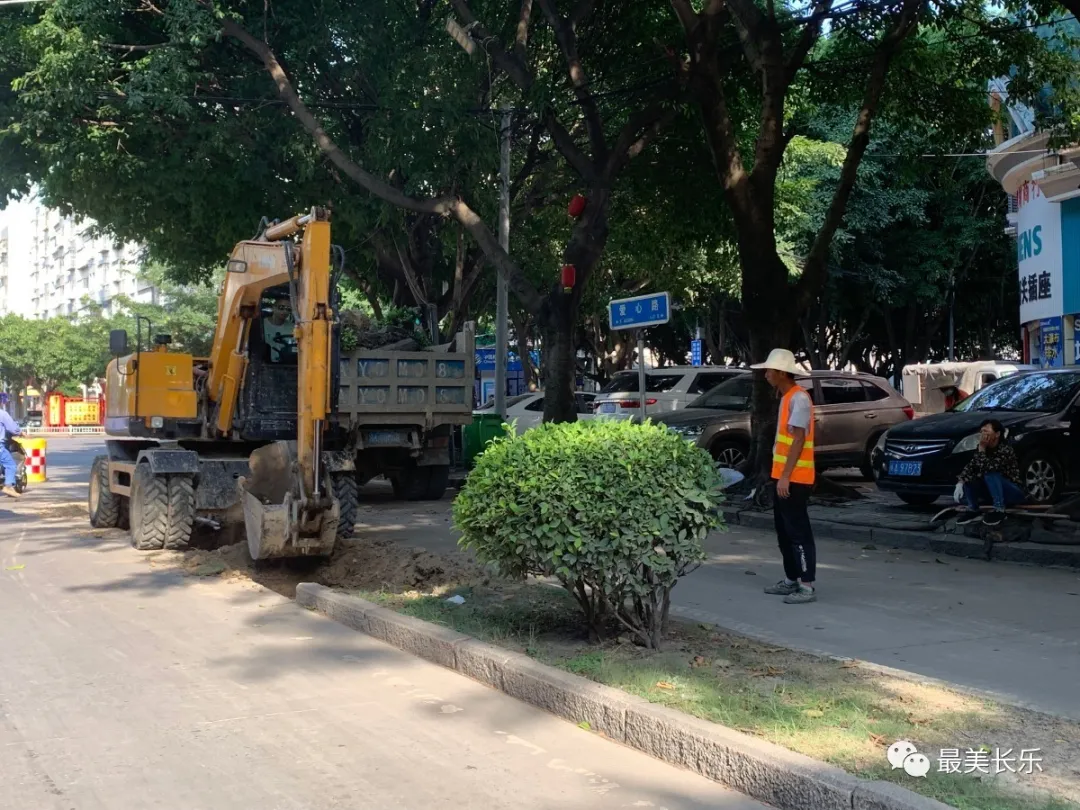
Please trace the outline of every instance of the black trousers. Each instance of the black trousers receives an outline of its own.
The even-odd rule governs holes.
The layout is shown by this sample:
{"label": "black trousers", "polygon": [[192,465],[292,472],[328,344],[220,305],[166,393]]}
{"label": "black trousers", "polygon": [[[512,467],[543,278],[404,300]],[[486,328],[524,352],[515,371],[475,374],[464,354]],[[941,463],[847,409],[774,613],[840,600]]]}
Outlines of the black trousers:
{"label": "black trousers", "polygon": [[809,583],[815,582],[816,566],[816,548],[807,508],[812,486],[804,484],[791,483],[789,497],[785,499],[777,494],[774,499],[774,517],[779,547],[782,555],[785,575],[788,580],[799,580]]}

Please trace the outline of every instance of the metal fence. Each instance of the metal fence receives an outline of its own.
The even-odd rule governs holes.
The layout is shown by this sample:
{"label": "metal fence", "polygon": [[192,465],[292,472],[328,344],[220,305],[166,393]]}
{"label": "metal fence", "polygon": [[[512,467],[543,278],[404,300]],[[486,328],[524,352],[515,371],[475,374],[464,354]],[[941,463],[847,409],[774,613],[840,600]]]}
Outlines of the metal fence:
{"label": "metal fence", "polygon": [[39,436],[54,436],[58,437],[69,436],[98,435],[104,435],[104,430],[103,426],[74,426],[62,427],[44,426],[42,427],[24,428],[20,434],[28,437]]}

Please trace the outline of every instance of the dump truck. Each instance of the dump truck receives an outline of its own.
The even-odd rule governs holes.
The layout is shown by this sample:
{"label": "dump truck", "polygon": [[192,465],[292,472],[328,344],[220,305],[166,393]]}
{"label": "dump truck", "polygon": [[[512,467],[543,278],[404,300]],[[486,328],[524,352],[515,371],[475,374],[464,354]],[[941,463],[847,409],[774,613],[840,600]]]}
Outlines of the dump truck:
{"label": "dump truck", "polygon": [[134,348],[125,330],[112,331],[105,387],[106,454],[95,458],[90,473],[88,508],[92,527],[127,527],[137,550],[185,549],[197,524],[215,530],[242,521],[252,559],[331,555],[339,538],[352,534],[357,518],[360,486],[380,474],[390,480],[398,497],[412,500],[441,499],[448,482],[452,428],[471,421],[474,368],[474,327],[469,324],[447,344],[414,351],[371,348],[341,351],[338,283],[344,264],[344,251],[331,244],[329,211],[314,207],[309,213],[266,225],[257,237],[235,245],[220,290],[214,339],[208,358],[172,350],[170,335],[153,335],[152,325],[138,317]]}

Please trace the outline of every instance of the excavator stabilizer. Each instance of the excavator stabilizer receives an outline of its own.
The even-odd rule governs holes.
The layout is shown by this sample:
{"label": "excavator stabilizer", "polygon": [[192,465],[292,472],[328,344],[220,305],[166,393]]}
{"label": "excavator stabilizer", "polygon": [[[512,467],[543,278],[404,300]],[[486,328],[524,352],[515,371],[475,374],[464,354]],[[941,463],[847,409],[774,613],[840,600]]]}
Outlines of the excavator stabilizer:
{"label": "excavator stabilizer", "polygon": [[340,504],[334,496],[326,495],[313,499],[301,493],[296,441],[278,441],[253,451],[249,459],[250,477],[239,479],[250,556],[253,560],[305,556],[328,556],[333,552],[340,516]]}

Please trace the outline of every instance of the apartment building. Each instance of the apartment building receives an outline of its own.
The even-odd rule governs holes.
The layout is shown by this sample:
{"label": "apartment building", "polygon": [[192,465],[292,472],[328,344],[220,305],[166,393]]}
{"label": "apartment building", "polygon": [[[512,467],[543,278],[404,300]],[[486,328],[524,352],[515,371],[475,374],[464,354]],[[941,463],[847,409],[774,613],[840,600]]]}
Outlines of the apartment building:
{"label": "apartment building", "polygon": [[41,318],[81,314],[92,302],[111,314],[120,295],[144,303],[158,303],[160,291],[137,276],[143,260],[139,245],[121,244],[106,236],[93,236],[93,222],[79,222],[43,205],[35,198],[10,203],[0,214],[0,314],[13,313],[26,317]]}

